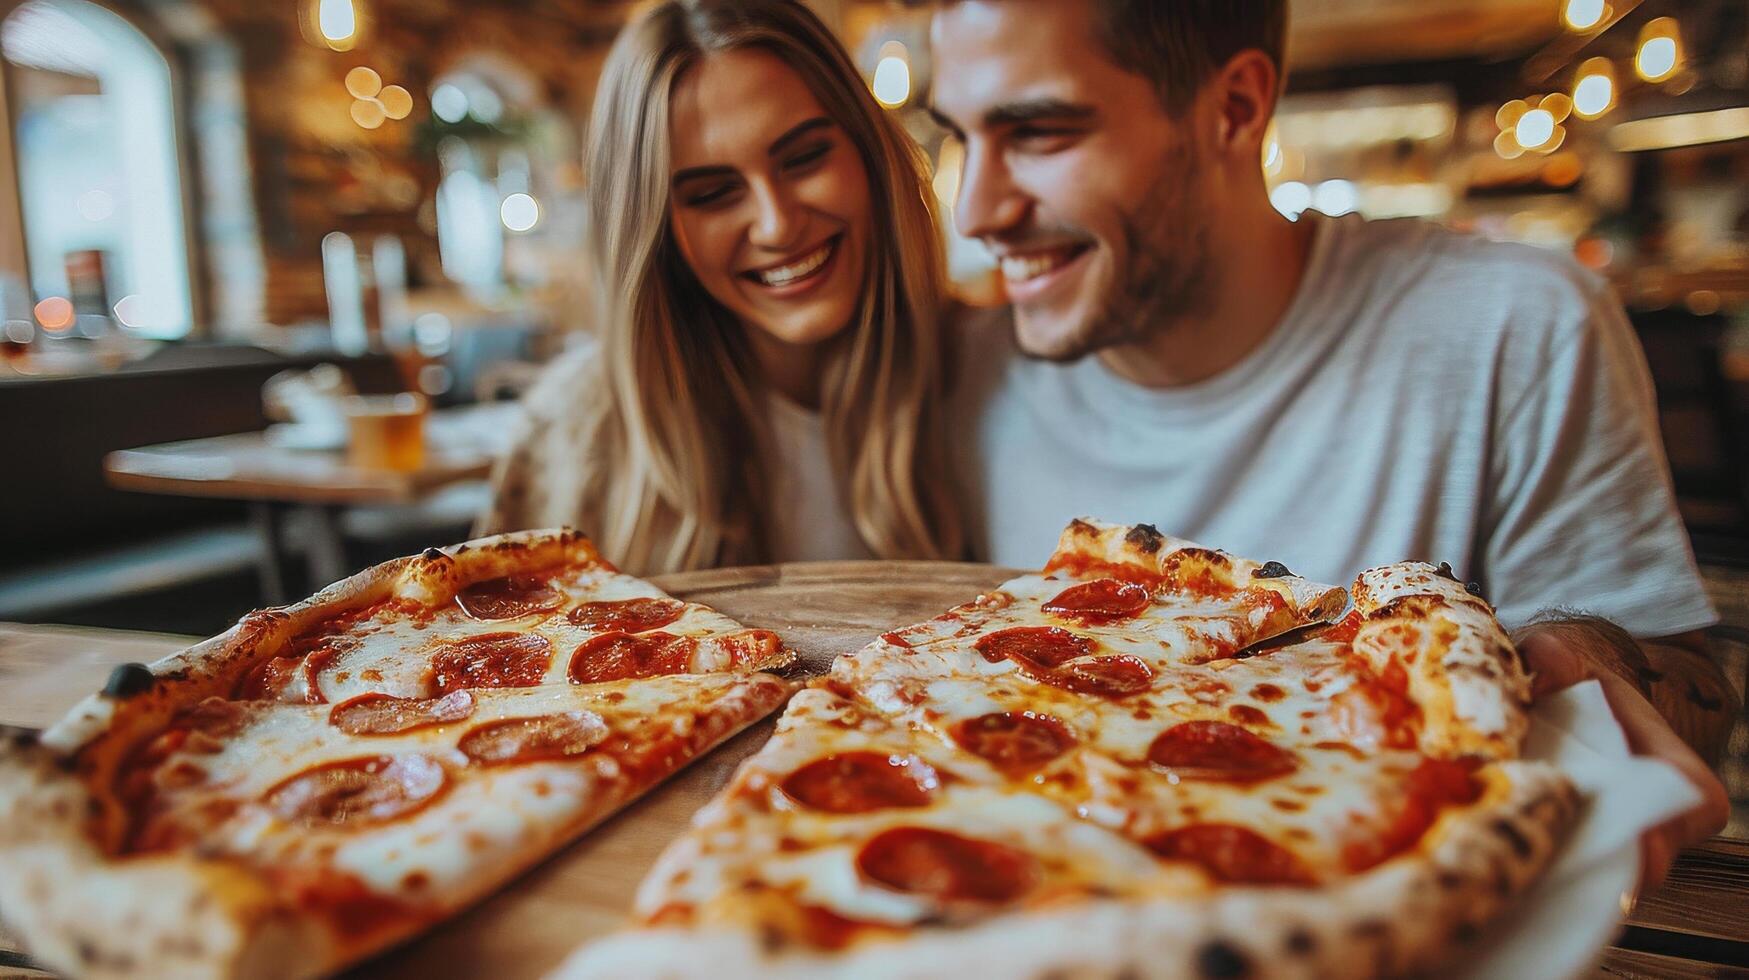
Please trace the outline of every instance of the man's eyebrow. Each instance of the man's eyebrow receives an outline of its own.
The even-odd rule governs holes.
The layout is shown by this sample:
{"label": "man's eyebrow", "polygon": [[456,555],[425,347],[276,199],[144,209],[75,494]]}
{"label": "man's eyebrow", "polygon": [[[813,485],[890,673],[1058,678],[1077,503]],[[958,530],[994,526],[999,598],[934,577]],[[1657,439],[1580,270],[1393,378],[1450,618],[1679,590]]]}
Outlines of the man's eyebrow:
{"label": "man's eyebrow", "polygon": [[983,117],[984,126],[994,128],[1048,119],[1057,120],[1074,119],[1079,120],[1092,119],[1098,115],[1097,110],[1091,106],[1053,98],[1040,98],[1001,104],[986,111]]}

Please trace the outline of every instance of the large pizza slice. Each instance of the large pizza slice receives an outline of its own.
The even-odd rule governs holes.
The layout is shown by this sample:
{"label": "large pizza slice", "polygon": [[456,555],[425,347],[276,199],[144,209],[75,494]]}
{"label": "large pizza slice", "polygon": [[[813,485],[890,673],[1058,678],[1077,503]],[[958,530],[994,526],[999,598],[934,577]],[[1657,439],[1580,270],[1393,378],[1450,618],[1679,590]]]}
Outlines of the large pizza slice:
{"label": "large pizza slice", "polygon": [[436,923],[505,882],[690,761],[784,702],[794,685],[764,671],[789,659],[779,639],[617,572],[576,532],[530,532],[476,541],[377,566],[290,607],[250,614],[232,631],[155,664],[120,667],[104,689],[43,735],[0,748],[0,914],[39,960],[79,976],[304,977],[328,973]]}
{"label": "large pizza slice", "polygon": [[[1552,767],[1518,759],[1530,685],[1488,604],[1432,566],[1406,562],[1363,573],[1347,613],[1344,592],[1302,581],[1278,564],[1246,561],[1137,528],[1075,522],[1044,572],[1020,577],[932,622],[891,633],[846,658],[792,702],[775,735],[659,863],[638,894],[635,929],[580,952],[565,971],[571,977],[811,976],[1368,977],[1422,970],[1462,943],[1539,873],[1558,845],[1576,806],[1572,786]],[[1269,634],[1337,617],[1338,622],[1281,643]]]}

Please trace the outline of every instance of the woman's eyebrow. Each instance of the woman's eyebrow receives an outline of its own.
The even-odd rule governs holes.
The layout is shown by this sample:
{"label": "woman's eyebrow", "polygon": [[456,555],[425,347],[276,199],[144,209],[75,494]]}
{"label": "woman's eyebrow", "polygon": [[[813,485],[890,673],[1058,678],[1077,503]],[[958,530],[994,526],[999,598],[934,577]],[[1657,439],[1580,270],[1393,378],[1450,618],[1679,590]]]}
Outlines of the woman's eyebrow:
{"label": "woman's eyebrow", "polygon": [[806,120],[793,127],[773,142],[768,149],[768,155],[775,156],[781,153],[790,144],[810,133],[822,128],[833,126],[832,120],[822,116]]}
{"label": "woman's eyebrow", "polygon": [[706,178],[731,177],[735,175],[736,171],[733,167],[723,166],[705,166],[690,168],[676,172],[671,181],[671,186],[676,186],[689,181]]}
{"label": "woman's eyebrow", "polygon": [[[808,134],[834,125],[833,121],[822,116],[808,119],[791,128],[773,142],[768,149],[768,155],[776,156],[783,152],[787,147]],[[706,178],[732,177],[737,173],[734,167],[715,165],[689,168],[675,172],[670,184],[676,186],[688,181]]]}

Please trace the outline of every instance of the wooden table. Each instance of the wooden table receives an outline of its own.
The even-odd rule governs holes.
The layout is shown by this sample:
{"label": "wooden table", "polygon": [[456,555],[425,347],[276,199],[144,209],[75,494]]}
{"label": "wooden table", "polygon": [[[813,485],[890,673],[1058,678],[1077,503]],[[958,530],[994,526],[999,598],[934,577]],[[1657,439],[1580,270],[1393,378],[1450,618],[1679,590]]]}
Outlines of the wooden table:
{"label": "wooden table", "polygon": [[[540,977],[577,945],[618,926],[646,869],[691,816],[770,735],[769,720],[742,734],[506,888],[450,922],[353,972],[360,977],[488,977],[499,980]],[[837,654],[858,648],[888,628],[922,620],[1005,579],[1006,573],[987,566],[913,562],[817,563],[688,573],[655,580],[676,596],[707,603],[743,621],[779,630],[810,671],[823,670]],[[1749,842],[1720,838],[1683,854],[1664,888],[1642,900],[1596,975],[1600,977],[1749,977]],[[102,684],[110,665],[129,660],[148,661],[173,651],[191,639],[79,629],[0,626],[0,723],[40,727]],[[22,970],[16,948],[0,937],[0,976],[42,977]]]}
{"label": "wooden table", "polygon": [[168,495],[246,500],[262,546],[259,570],[264,601],[276,605],[289,599],[281,573],[287,519],[295,514],[310,530],[306,551],[312,589],[336,580],[352,571],[345,557],[338,516],[346,506],[410,504],[454,483],[485,477],[505,444],[508,428],[521,409],[510,402],[436,411],[427,418],[425,465],[406,472],[350,466],[342,451],[302,450],[273,444],[264,433],[245,433],[148,446],[109,453],[103,462],[106,480],[117,489]]}

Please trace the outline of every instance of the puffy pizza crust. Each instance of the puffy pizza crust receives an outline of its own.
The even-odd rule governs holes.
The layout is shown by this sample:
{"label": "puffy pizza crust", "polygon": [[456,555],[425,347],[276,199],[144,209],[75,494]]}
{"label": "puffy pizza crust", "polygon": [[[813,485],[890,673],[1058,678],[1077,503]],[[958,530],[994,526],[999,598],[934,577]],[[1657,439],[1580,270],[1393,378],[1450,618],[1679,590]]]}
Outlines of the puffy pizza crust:
{"label": "puffy pizza crust", "polygon": [[[149,665],[150,683],[129,696],[92,695],[39,737],[19,736],[0,744],[0,913],[40,961],[84,978],[139,976],[293,978],[320,976],[428,926],[427,918],[354,937],[337,936],[326,924],[291,910],[266,882],[237,860],[199,856],[179,851],[114,858],[126,834],[128,815],[108,788],[134,748],[166,727],[177,713],[210,697],[228,696],[248,672],[314,626],[393,597],[426,607],[445,604],[472,582],[560,567],[611,568],[582,533],[567,529],[499,535],[384,563],[341,581],[294,605],[251,613],[229,631]],[[770,675],[748,673],[748,680],[711,705],[713,724],[699,727],[703,752],[781,705],[795,685]],[[447,914],[532,865],[557,845],[552,834],[529,835],[518,853],[435,901]],[[599,795],[563,829],[570,837],[603,820],[632,794]],[[782,655],[755,667],[782,665]]]}
{"label": "puffy pizza crust", "polygon": [[1088,567],[1120,572],[1127,570],[1145,580],[1183,580],[1196,577],[1233,589],[1262,588],[1278,593],[1301,622],[1316,622],[1336,617],[1348,603],[1347,593],[1339,587],[1312,582],[1290,573],[1282,566],[1268,568],[1273,563],[1242,558],[1164,534],[1150,524],[1117,525],[1079,517],[1066,527],[1045,570],[1047,574],[1055,570],[1074,571]]}
{"label": "puffy pizza crust", "polygon": [[1355,608],[1362,618],[1353,646],[1381,670],[1395,657],[1402,663],[1406,649],[1417,655],[1402,664],[1407,674],[1410,698],[1422,709],[1425,721],[1423,743],[1438,754],[1450,756],[1475,755],[1495,759],[1515,758],[1529,727],[1530,679],[1518,654],[1487,603],[1429,563],[1405,562],[1367,570],[1357,578],[1353,592]]}
{"label": "puffy pizza crust", "polygon": [[624,933],[583,949],[552,975],[560,980],[637,976],[651,979],[865,977],[962,979],[967,976],[1079,978],[1370,978],[1427,969],[1472,938],[1483,924],[1535,878],[1556,852],[1578,804],[1570,785],[1558,771],[1541,763],[1514,761],[1493,764],[1480,773],[1490,787],[1478,804],[1444,814],[1416,850],[1327,889],[1229,888],[1199,900],[1095,901],[996,917],[966,927],[917,930],[900,942],[872,940],[832,954],[779,946],[750,931],[655,928]]}

